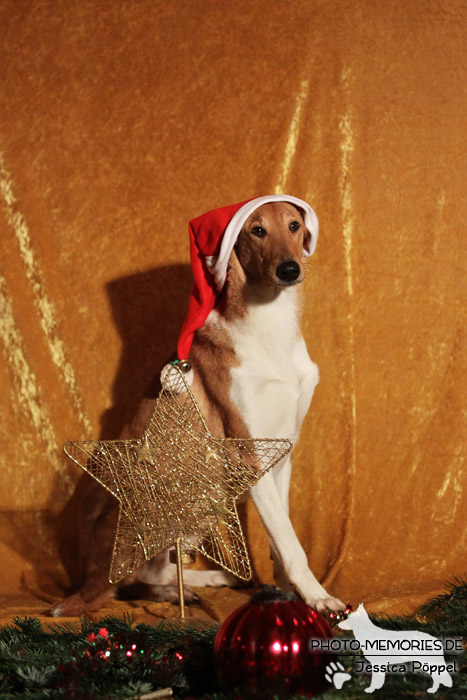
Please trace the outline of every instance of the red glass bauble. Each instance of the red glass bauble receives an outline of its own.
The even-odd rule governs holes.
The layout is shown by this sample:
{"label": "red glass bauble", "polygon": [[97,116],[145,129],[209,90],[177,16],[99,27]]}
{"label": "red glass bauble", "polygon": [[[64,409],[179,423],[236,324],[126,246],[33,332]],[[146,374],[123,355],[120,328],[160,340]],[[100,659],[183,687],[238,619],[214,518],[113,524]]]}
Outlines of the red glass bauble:
{"label": "red glass bauble", "polygon": [[223,623],[217,633],[214,643],[214,657],[219,680],[226,691],[240,698],[254,696],[299,694],[311,698],[323,691],[327,684],[324,677],[327,664],[334,658],[333,653],[322,648],[327,646],[318,640],[330,640],[333,636],[330,626],[321,615],[305,603],[271,586],[265,586],[251,601],[234,611]]}

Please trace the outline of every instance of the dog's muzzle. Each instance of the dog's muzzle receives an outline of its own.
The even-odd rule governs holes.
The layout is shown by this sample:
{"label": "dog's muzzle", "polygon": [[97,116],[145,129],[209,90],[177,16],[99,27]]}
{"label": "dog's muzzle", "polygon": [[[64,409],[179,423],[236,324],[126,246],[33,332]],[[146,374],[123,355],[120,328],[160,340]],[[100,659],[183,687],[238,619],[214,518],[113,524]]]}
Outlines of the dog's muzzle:
{"label": "dog's muzzle", "polygon": [[300,266],[296,261],[292,260],[287,261],[283,262],[277,267],[276,272],[277,278],[282,282],[286,283],[290,283],[295,282],[298,278],[300,274]]}

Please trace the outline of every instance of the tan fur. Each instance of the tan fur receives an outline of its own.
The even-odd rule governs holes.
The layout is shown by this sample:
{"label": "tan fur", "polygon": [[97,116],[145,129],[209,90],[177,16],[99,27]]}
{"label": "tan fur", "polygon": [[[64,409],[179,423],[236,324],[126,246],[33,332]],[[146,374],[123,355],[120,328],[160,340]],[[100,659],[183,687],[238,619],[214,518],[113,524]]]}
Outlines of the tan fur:
{"label": "tan fur", "polygon": [[[266,299],[280,293],[281,283],[276,274],[277,266],[282,262],[294,259],[300,266],[300,275],[296,282],[303,280],[303,241],[307,232],[300,212],[293,205],[283,202],[262,205],[245,222],[230,260],[226,284],[214,312],[227,323],[243,318],[247,312],[252,290]],[[97,609],[120,588],[137,584],[138,572],[127,578],[117,586],[108,584],[108,575],[118,512],[118,503],[102,487],[88,476],[88,480],[85,509],[80,527],[80,548],[84,578],[80,591],[54,606],[51,614],[63,616],[78,615]],[[228,333],[221,323],[211,324],[209,320],[196,332],[189,358],[194,370],[193,393],[211,433],[216,436],[242,438],[250,437],[246,424],[230,399],[230,369],[239,364]],[[149,397],[143,399],[137,413],[121,435],[122,439],[140,437],[148,425],[155,406],[156,388]],[[266,238],[259,238],[251,232],[257,225],[268,231]],[[300,223],[296,233],[289,230],[291,220]],[[161,592],[148,592],[153,599],[160,599]],[[166,599],[174,600],[174,593],[171,589],[166,595]]]}
{"label": "tan fur", "polygon": [[[304,276],[303,253],[303,242],[307,232],[300,212],[291,204],[283,202],[277,202],[262,205],[248,218],[240,233],[235,247],[239,262],[249,281],[258,283],[262,285],[272,285],[275,289],[280,283],[276,274],[276,270],[279,264],[292,259],[300,265],[300,274],[295,283],[302,283]],[[255,237],[251,232],[257,225],[267,231],[267,235],[263,238]],[[289,224],[296,220],[299,224],[299,229],[294,232],[290,231]]]}

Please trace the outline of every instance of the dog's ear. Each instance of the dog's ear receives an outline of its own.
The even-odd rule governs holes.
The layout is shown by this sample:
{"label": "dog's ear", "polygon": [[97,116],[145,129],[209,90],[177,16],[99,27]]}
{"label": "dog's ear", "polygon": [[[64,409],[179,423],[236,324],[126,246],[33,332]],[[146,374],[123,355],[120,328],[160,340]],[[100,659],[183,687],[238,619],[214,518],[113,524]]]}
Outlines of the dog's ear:
{"label": "dog's ear", "polygon": [[291,205],[294,207],[299,214],[302,222],[305,227],[305,233],[303,241],[303,249],[305,256],[309,256],[311,254],[312,238],[310,231],[306,228],[305,224],[305,220],[304,211],[300,208],[294,204]]}
{"label": "dog's ear", "polygon": [[306,227],[305,229],[305,234],[303,242],[303,248],[305,255],[309,256],[311,254],[312,236],[308,229]]}
{"label": "dog's ear", "polygon": [[228,269],[235,278],[242,283],[246,283],[246,275],[244,270],[239,260],[236,250],[236,246],[235,245],[230,256],[228,265]]}

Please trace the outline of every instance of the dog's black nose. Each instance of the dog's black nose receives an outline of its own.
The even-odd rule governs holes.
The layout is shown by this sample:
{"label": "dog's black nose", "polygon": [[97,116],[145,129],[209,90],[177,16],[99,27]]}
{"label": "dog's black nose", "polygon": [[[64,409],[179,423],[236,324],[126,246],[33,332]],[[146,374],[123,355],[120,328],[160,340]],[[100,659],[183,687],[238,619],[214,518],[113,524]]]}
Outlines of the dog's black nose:
{"label": "dog's black nose", "polygon": [[295,281],[299,277],[300,271],[300,266],[295,260],[289,260],[282,263],[277,267],[276,272],[278,279],[284,282],[290,283]]}

